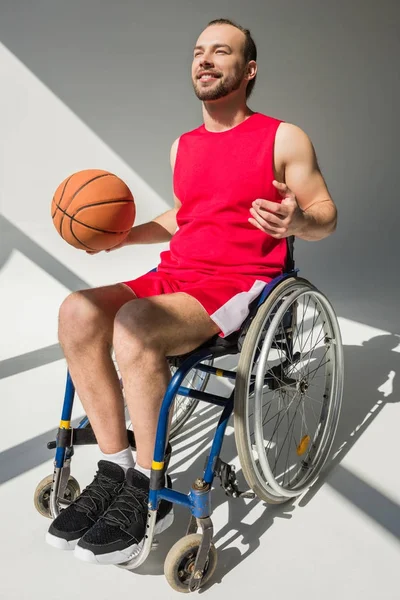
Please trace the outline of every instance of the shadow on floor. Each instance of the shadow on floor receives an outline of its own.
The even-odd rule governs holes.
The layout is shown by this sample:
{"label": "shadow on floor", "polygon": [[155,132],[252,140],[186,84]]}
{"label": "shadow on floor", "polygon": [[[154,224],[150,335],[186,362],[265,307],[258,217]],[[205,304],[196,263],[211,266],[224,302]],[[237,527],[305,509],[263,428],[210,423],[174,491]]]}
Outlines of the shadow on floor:
{"label": "shadow on floor", "polygon": [[[226,525],[215,532],[214,539],[218,549],[219,562],[215,576],[206,588],[220,582],[223,577],[254,552],[260,545],[260,539],[277,519],[290,519],[294,508],[298,510],[309,503],[324,484],[329,485],[398,540],[400,540],[400,506],[339,463],[385,407],[399,400],[395,384],[397,371],[400,364],[400,353],[392,351],[399,346],[399,336],[383,335],[371,339],[360,346],[345,346],[346,382],[340,424],[338,428],[331,458],[319,480],[299,502],[290,501],[281,505],[262,505],[262,514],[251,524],[246,523],[250,511],[260,502],[256,499],[250,500],[226,498],[216,479],[212,499],[213,511],[225,504],[227,512]],[[174,452],[174,460],[171,471],[175,486],[181,491],[189,490],[194,479],[202,472],[212,433],[207,431],[192,443],[191,439],[203,429],[213,423],[215,428],[220,412],[218,408],[201,407],[175,441],[179,446]],[[188,510],[177,506],[175,510],[176,518],[173,527],[161,536],[159,547],[135,573],[145,575],[162,575],[163,563],[168,550],[180,537],[184,536],[189,516]],[[221,456],[225,462],[232,462],[237,456],[234,435],[228,435],[225,440]],[[193,458],[194,462],[187,471],[183,466]],[[244,481],[239,470],[238,474],[243,490]],[[239,541],[239,547],[231,547]]]}
{"label": "shadow on floor", "polygon": [[[87,283],[66,267],[2,215],[0,213],[0,270],[4,267],[15,250],[20,252],[69,290],[73,291],[90,287]],[[0,379],[14,375],[62,359],[62,353],[58,343],[50,346],[38,349],[24,354],[0,361]]]}

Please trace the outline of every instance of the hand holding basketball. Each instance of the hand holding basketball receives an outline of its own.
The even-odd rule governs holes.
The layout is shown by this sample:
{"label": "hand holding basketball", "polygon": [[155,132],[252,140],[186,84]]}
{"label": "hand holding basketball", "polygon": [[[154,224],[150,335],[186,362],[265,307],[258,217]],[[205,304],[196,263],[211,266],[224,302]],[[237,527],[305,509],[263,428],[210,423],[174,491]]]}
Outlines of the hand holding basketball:
{"label": "hand holding basketball", "polygon": [[[108,253],[119,249],[125,246],[130,244],[130,231],[125,238],[119,243],[117,245],[110,248],[105,249],[105,252]],[[91,255],[97,254],[103,250],[86,250],[87,253]]]}

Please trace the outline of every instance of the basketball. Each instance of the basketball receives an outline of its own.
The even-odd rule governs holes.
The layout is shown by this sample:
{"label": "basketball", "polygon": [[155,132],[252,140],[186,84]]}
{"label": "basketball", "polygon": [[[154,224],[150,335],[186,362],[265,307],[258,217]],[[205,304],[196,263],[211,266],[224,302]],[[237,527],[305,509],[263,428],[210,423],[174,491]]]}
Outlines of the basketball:
{"label": "basketball", "polygon": [[77,172],[64,180],[58,187],[54,195],[51,206],[51,214],[54,225],[61,236],[67,243],[78,249],[99,251],[109,249],[121,243],[128,234],[134,222],[136,213],[134,199],[128,187],[119,177],[107,171],[90,169]]}

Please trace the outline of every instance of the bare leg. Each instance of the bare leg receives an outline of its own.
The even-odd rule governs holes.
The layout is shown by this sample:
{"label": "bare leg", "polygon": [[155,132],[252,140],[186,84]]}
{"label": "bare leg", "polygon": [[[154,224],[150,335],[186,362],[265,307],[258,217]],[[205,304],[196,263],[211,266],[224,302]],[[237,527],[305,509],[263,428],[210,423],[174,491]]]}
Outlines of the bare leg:
{"label": "bare leg", "polygon": [[122,306],[133,299],[133,292],[123,284],[76,292],[67,297],[60,309],[59,320],[59,339],[65,355],[74,385],[95,433],[101,450],[108,454],[119,452],[128,446],[124,410],[124,403],[117,374],[111,356],[113,330],[115,315]]}
{"label": "bare leg", "polygon": [[170,372],[166,356],[183,354],[194,349],[217,333],[219,329],[198,302],[193,298],[183,293],[178,293],[135,300],[127,303],[118,312],[115,320],[113,342],[118,365],[124,382],[125,396],[133,426],[137,448],[137,462],[141,467],[150,468],[153,456],[159,410],[170,378]]}

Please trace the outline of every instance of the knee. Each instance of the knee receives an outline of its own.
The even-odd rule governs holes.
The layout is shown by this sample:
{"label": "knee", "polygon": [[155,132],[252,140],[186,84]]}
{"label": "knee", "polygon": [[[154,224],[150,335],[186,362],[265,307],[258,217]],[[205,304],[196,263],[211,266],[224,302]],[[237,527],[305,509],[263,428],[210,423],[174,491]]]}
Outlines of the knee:
{"label": "knee", "polygon": [[92,340],[97,335],[101,332],[101,314],[98,308],[87,296],[84,292],[77,291],[70,294],[63,302],[59,311],[58,333],[59,341],[63,347],[73,344],[82,344]]}
{"label": "knee", "polygon": [[161,341],[156,322],[156,317],[154,309],[146,299],[137,299],[124,305],[118,312],[115,319],[114,324],[113,346],[117,356],[122,360],[127,360],[138,359],[142,356],[152,354],[160,354],[163,350]]}

